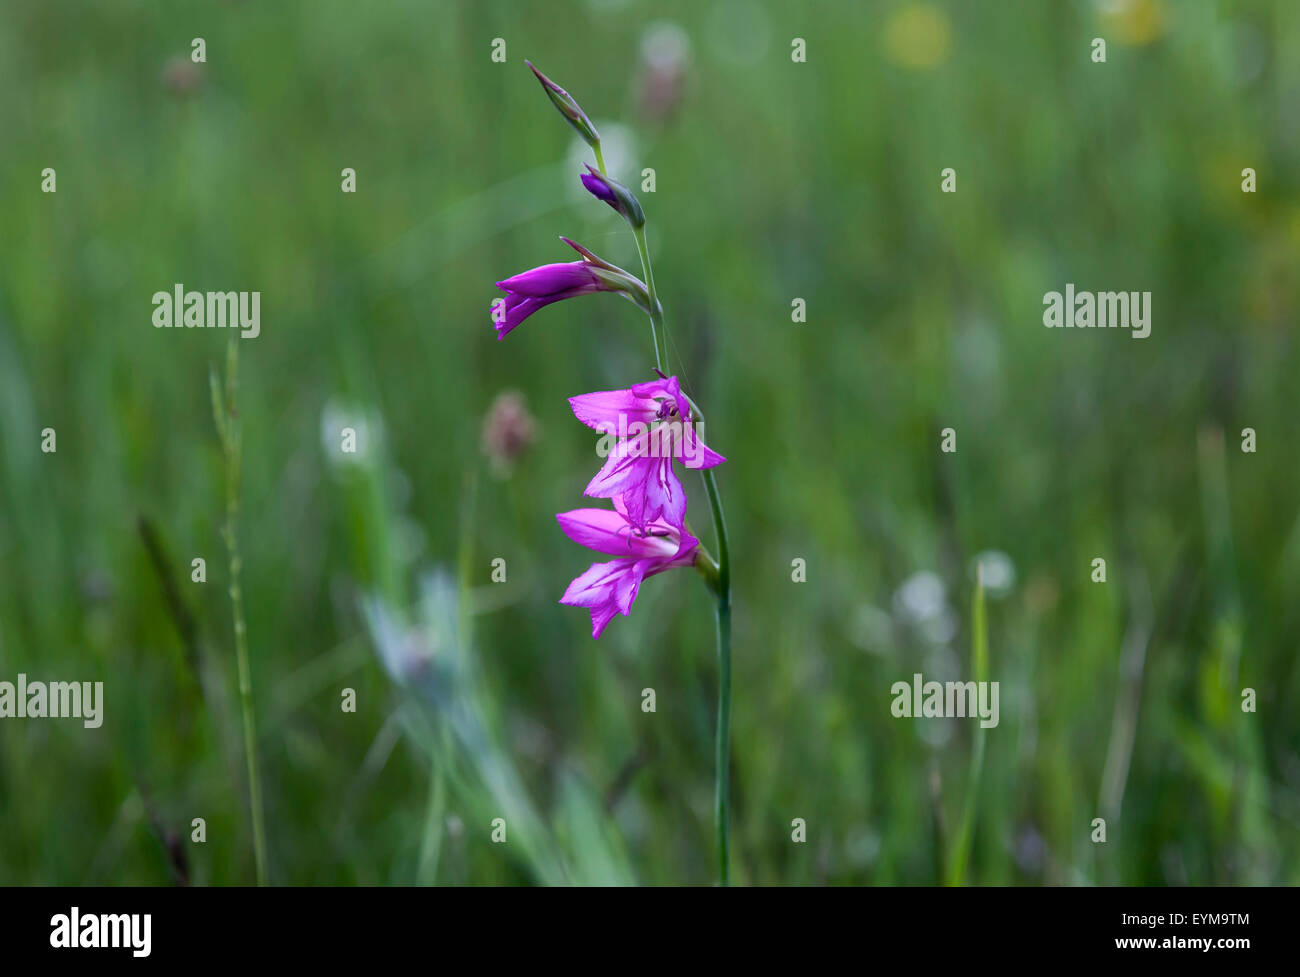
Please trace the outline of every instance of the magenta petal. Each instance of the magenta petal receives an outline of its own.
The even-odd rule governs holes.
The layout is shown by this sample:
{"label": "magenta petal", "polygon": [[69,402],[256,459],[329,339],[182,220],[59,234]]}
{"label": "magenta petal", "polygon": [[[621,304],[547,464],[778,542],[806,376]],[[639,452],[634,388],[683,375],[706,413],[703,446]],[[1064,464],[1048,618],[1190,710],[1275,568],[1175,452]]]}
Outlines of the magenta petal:
{"label": "magenta petal", "polygon": [[605,464],[585,489],[585,494],[594,497],[622,496],[621,502],[632,525],[643,531],[649,522],[662,516],[673,527],[680,528],[684,521],[687,503],[685,491],[673,469],[671,456],[660,455],[647,448],[643,438],[624,440],[611,453]]}
{"label": "magenta petal", "polygon": [[557,514],[556,518],[565,534],[573,541],[587,548],[616,557],[640,558],[663,555],[665,551],[662,538],[638,536],[619,511],[587,508]]}
{"label": "magenta petal", "polygon": [[610,599],[616,582],[620,574],[626,572],[634,561],[628,560],[616,560],[607,562],[590,564],[588,570],[571,581],[559,603],[575,606],[593,606]]}
{"label": "magenta petal", "polygon": [[627,509],[625,499],[621,493],[610,497],[617,512],[625,519],[627,519]]}
{"label": "magenta petal", "polygon": [[685,467],[695,470],[701,470],[714,467],[726,461],[725,457],[714,451],[706,445],[695,430],[688,426],[684,431],[682,442],[678,447],[679,455]]}
{"label": "magenta petal", "polygon": [[597,550],[631,554],[607,562],[595,563],[571,582],[560,600],[561,604],[586,607],[590,611],[594,638],[598,638],[615,613],[629,614],[644,579],[675,567],[689,566],[694,562],[698,539],[660,519],[649,521],[643,533],[635,532],[627,522],[632,514],[628,506],[644,502],[644,493],[636,492],[627,499],[614,495],[615,511],[587,509],[557,514],[557,518],[568,536],[581,544]]}
{"label": "magenta petal", "polygon": [[628,522],[642,531],[647,531],[650,523],[660,518],[675,529],[680,529],[684,523],[687,501],[685,492],[672,467],[672,458],[633,457],[626,468],[599,482],[600,474],[588,488],[588,494],[599,497],[620,494]]}
{"label": "magenta petal", "polygon": [[532,314],[552,301],[547,299],[526,298],[522,299],[512,294],[506,298],[504,306],[504,314],[498,322],[494,315],[494,327],[497,333],[497,339],[501,340]]}
{"label": "magenta petal", "polygon": [[497,283],[498,287],[506,291],[530,297],[546,297],[573,290],[593,287],[599,282],[583,261],[577,261],[542,265],[518,274]]}
{"label": "magenta petal", "polygon": [[663,397],[673,400],[678,409],[678,413],[681,418],[690,417],[690,407],[689,402],[682,391],[677,377],[673,376],[665,379],[659,379],[636,385],[630,388],[633,393],[639,396],[648,398]]}
{"label": "magenta petal", "polygon": [[[629,480],[627,491],[622,493],[629,523],[641,531],[645,531],[647,520],[646,512],[648,508],[644,488],[644,476],[634,480]],[[641,475],[641,469],[637,468],[638,474]]]}
{"label": "magenta petal", "polygon": [[669,566],[687,566],[693,564],[695,559],[695,552],[699,545],[699,540],[683,529],[680,532],[680,541],[679,546]]}
{"label": "magenta petal", "polygon": [[666,379],[657,379],[633,385],[630,389],[636,396],[651,398],[657,395],[667,395],[674,387],[676,377]]}
{"label": "magenta petal", "polygon": [[583,185],[592,195],[605,202],[616,209],[618,203],[617,198],[602,175],[588,164],[585,164],[589,173],[579,175]]}
{"label": "magenta petal", "polygon": [[643,484],[643,495],[645,506],[641,525],[660,517],[672,527],[679,529],[684,525],[687,503],[685,491],[674,471],[671,458],[655,459],[648,468],[646,480]]}
{"label": "magenta petal", "polygon": [[626,616],[630,614],[631,606],[637,595],[640,584],[648,568],[653,566],[657,561],[651,560],[642,560],[635,563],[615,581],[613,597],[615,605],[621,614]]}
{"label": "magenta petal", "polygon": [[610,602],[590,609],[590,613],[592,624],[592,634],[593,640],[598,640],[606,627],[616,613],[614,603]]}
{"label": "magenta petal", "polygon": [[628,528],[626,521],[615,511],[591,508],[585,508],[557,514],[556,518],[565,534],[573,541],[590,549],[616,556],[626,556]]}
{"label": "magenta petal", "polygon": [[630,390],[614,390],[610,391],[599,391],[570,398],[569,402],[576,417],[584,424],[598,431],[613,433],[620,433],[620,417],[627,417],[621,428],[625,432],[632,420],[648,424],[655,416],[655,406],[653,401],[637,396]]}
{"label": "magenta petal", "polygon": [[598,639],[614,613],[628,614],[646,570],[664,563],[663,557],[645,560],[620,559],[604,563],[594,563],[581,575],[573,580],[560,600],[562,604],[590,608],[593,630],[593,638]]}
{"label": "magenta petal", "polygon": [[536,311],[554,302],[602,290],[602,284],[584,261],[557,263],[540,266],[498,282],[498,286],[508,293],[503,304],[493,316],[495,329],[500,340]]}
{"label": "magenta petal", "polygon": [[610,453],[601,469],[591,480],[585,490],[586,495],[599,498],[607,498],[621,493],[626,494],[638,492],[645,478],[645,466],[653,460],[631,447],[624,440]]}

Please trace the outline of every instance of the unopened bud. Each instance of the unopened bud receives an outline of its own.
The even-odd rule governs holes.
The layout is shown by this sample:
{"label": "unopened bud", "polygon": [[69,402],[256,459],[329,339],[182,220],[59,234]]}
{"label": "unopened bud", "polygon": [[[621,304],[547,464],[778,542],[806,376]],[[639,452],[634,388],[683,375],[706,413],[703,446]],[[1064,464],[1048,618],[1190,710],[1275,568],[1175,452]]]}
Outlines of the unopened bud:
{"label": "unopened bud", "polygon": [[542,85],[551,101],[570,124],[593,149],[599,146],[600,140],[598,132],[578,103],[563,89],[538,70],[531,62],[525,61],[527,65]]}
{"label": "unopened bud", "polygon": [[638,200],[628,188],[606,176],[588,164],[585,164],[589,172],[580,176],[583,185],[592,195],[607,203],[625,219],[634,228],[641,228],[645,222],[644,215]]}

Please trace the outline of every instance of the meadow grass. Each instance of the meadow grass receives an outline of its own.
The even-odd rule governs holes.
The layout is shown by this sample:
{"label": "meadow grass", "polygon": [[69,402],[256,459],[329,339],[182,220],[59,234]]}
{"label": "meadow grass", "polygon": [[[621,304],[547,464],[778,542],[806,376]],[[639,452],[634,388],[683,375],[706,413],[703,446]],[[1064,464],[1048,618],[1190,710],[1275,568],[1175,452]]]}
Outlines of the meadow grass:
{"label": "meadow grass", "polygon": [[[655,275],[670,318],[669,367],[705,406],[730,533],[732,562],[731,871],[734,883],[1300,883],[1299,495],[1295,418],[1300,267],[1300,151],[1293,109],[1300,84],[1300,7],[1282,0],[1165,1],[1158,27],[1108,19],[1094,3],[929,3],[949,32],[915,35],[896,19],[916,3],[630,3],[312,2],[4,3],[0,27],[0,677],[105,681],[105,724],[0,721],[0,882],[252,883],[257,877],[246,758],[259,757],[268,879],[283,883],[711,882],[715,877],[713,742],[717,686],[711,599],[689,574],[658,576],[594,644],[587,615],[556,600],[591,560],[558,532],[553,513],[577,506],[597,456],[565,398],[652,375],[646,323],[631,305],[600,294],[545,309],[498,345],[487,312],[498,279],[565,254],[562,233],[633,269],[638,242],[578,187],[578,150],[522,62],[528,56],[575,94],[603,131],[610,171],[636,189],[647,166]],[[224,547],[228,461],[213,427],[207,376],[227,355],[225,333],[152,328],[150,296],[174,285],[262,292],[262,335],[240,343],[240,555],[249,681],[240,683]],[[1001,683],[1001,724],[894,718],[889,687],[913,674],[970,678],[976,554],[1006,553],[1016,578],[985,603],[989,676]],[[1152,336],[1043,329],[1042,294],[1066,284],[1153,292]],[[638,48],[652,19],[677,23],[692,52],[677,112],[659,119],[638,96]],[[503,478],[482,457],[482,414],[501,390],[521,390],[539,428],[536,443]],[[164,75],[197,35],[208,45],[193,92]],[[905,585],[918,572],[938,577],[941,600],[917,611]],[[708,526],[707,500],[692,481],[692,523]],[[363,434],[357,457],[339,454],[343,426]],[[1087,58],[1096,35],[1111,39],[1105,66]],[[808,40],[808,63],[790,62],[790,38]],[[58,193],[39,193],[42,168],[57,169]],[[942,168],[957,170],[957,193],[939,192]],[[357,193],[340,193],[342,168],[356,168]],[[1245,166],[1259,173],[1258,193],[1240,192]],[[492,38],[507,39],[507,63],[490,61]],[[939,452],[942,429],[956,429],[957,452]],[[490,841],[496,817],[507,819],[509,843]],[[1091,842],[1094,818],[1108,819],[1107,843]]]}

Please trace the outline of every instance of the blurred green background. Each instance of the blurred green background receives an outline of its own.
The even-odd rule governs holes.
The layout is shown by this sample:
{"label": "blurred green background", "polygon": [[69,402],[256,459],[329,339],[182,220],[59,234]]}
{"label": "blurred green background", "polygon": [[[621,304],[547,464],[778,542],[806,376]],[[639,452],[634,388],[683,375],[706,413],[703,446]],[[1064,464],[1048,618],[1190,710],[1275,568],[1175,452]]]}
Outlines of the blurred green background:
{"label": "blurred green background", "polygon": [[[223,527],[225,464],[214,425],[208,375],[225,375],[226,332],[153,329],[151,294],[172,289],[261,291],[261,337],[239,343],[243,577],[271,881],[312,883],[711,882],[714,632],[709,597],[692,573],[658,576],[595,643],[586,612],[555,601],[593,557],[562,537],[553,513],[577,507],[599,460],[565,398],[648,379],[653,358],[645,318],[609,295],[552,305],[497,344],[487,312],[498,278],[569,257],[561,233],[634,270],[631,233],[578,186],[581,149],[523,64],[528,57],[576,96],[604,133],[611,169],[634,187],[652,166],[657,192],[641,194],[679,373],[707,413],[734,549],[733,874],[738,883],[936,882],[968,795],[974,722],[893,718],[893,682],[969,675],[974,564],[986,564],[991,677],[1001,683],[1001,724],[989,732],[967,880],[980,883],[1300,883],[1300,632],[1295,333],[1300,267],[1300,6],[1283,0],[1172,0],[784,3],[756,0],[513,2],[5,2],[0,27],[0,679],[104,681],[105,724],[91,731],[75,721],[0,721],[0,882],[246,883],[254,874]],[[1153,292],[1152,336],[1042,328],[1042,295],[1065,286]],[[484,419],[501,393],[516,390],[532,422],[514,427],[512,461],[484,453]],[[712,541],[699,478],[687,476],[695,527]],[[342,427],[361,432],[357,456],[338,453]],[[508,844],[490,842],[494,817],[507,818]],[[940,193],[942,168],[957,170],[957,193]],[[57,193],[39,192],[43,168],[56,168]],[[1258,171],[1258,193],[1241,192],[1242,168]],[[192,558],[207,560],[207,583],[190,582]],[[939,452],[944,427],[957,430],[956,454]],[[357,193],[340,192],[342,168],[356,169]],[[791,842],[791,819],[807,820],[807,843]],[[57,430],[57,453],[40,452],[44,427]],[[192,38],[206,40],[206,64],[190,62]]]}

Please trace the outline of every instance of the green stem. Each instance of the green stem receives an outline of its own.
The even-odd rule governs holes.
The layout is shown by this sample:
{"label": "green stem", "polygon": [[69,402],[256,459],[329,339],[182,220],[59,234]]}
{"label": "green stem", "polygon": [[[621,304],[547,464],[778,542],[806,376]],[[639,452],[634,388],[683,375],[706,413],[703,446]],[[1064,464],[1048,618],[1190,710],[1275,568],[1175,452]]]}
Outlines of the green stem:
{"label": "green stem", "polygon": [[431,766],[430,791],[426,806],[424,832],[419,855],[416,877],[417,884],[430,885],[436,882],[441,847],[445,789],[443,772],[440,757],[435,757]]}
{"label": "green stem", "polygon": [[259,886],[266,884],[266,862],[265,833],[256,744],[256,735],[246,623],[242,595],[242,561],[238,533],[240,473],[241,469],[241,425],[236,405],[238,385],[238,345],[233,339],[228,349],[224,404],[218,393],[215,375],[212,379],[214,415],[222,443],[226,469],[226,518],[222,533],[227,547],[230,574],[229,595],[231,600],[243,731],[245,743],[250,810],[253,833],[256,879]]}
{"label": "green stem", "polygon": [[[705,470],[701,472],[709,502],[717,540],[717,560],[704,568],[705,576],[717,598],[718,707],[715,740],[715,816],[719,884],[723,886],[729,885],[729,821],[730,801],[729,780],[731,689],[731,624],[729,544],[722,505],[713,470]],[[667,337],[662,308],[658,299],[645,230],[644,226],[633,229],[649,297],[651,329],[657,367],[662,374],[668,362]],[[702,423],[703,417],[692,400],[691,405],[696,421]]]}
{"label": "green stem", "polygon": [[649,316],[652,332],[652,342],[654,346],[656,365],[660,372],[665,372],[668,361],[666,329],[664,322],[662,307],[658,300],[645,230],[643,226],[633,230],[647,288],[650,309]]}
{"label": "green stem", "polygon": [[717,647],[719,674],[717,724],[715,742],[715,809],[720,885],[729,885],[729,757],[731,694],[731,618],[729,568],[729,545],[724,516],[713,470],[709,469],[701,472],[709,500],[717,538],[718,553],[717,562]]}
{"label": "green stem", "polygon": [[[974,832],[984,759],[986,730],[981,722],[975,731],[966,795],[957,836],[951,851],[947,869],[947,883],[951,885],[965,884]],[[972,654],[974,678],[980,687],[988,681],[988,643],[985,598],[982,580],[982,567],[977,564],[977,578],[972,604]]]}

